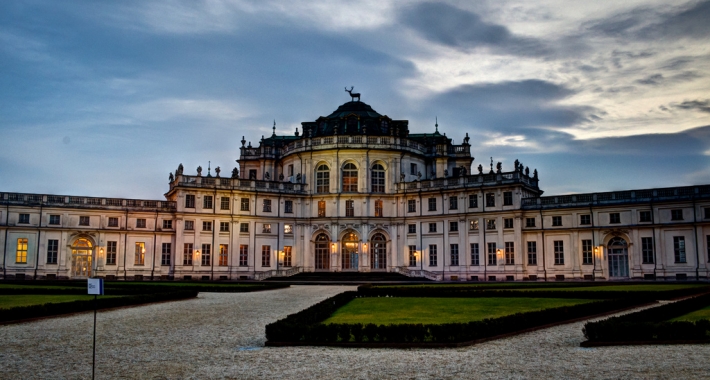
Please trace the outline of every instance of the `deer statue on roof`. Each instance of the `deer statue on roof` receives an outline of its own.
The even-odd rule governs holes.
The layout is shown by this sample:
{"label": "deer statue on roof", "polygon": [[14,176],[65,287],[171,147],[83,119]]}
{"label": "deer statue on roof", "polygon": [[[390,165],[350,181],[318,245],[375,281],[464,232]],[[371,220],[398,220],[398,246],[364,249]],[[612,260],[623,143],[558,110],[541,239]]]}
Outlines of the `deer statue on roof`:
{"label": "deer statue on roof", "polygon": [[355,101],[355,97],[359,103],[360,99],[360,94],[358,93],[353,93],[354,86],[351,86],[351,88],[349,91],[346,86],[345,89],[345,91],[349,93],[351,97],[351,101]]}

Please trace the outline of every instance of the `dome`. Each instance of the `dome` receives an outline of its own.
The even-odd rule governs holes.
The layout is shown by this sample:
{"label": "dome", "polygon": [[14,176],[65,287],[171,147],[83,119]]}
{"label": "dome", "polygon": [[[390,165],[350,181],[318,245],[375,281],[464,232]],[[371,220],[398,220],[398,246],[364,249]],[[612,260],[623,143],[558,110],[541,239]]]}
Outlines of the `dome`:
{"label": "dome", "polygon": [[357,101],[350,101],[339,106],[336,111],[327,116],[328,119],[332,119],[345,117],[349,115],[354,114],[362,118],[377,118],[383,116],[374,110],[373,110],[371,106],[363,102]]}

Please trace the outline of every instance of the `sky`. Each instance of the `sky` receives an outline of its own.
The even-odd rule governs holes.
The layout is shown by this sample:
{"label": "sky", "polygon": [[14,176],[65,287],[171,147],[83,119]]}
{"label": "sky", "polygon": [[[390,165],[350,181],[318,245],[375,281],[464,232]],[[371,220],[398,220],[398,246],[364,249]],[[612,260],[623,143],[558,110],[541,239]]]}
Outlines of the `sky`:
{"label": "sky", "polygon": [[0,191],[155,199],[161,199],[168,188],[168,174],[182,162],[188,175],[196,172],[197,166],[220,166],[225,174],[237,165],[242,136],[256,146],[262,135],[270,135],[275,120],[277,134],[292,134],[301,123],[325,116],[350,99],[342,88],[352,86],[377,112],[398,120],[409,120],[410,133],[433,132],[437,117],[440,131],[460,144],[468,132],[475,166],[501,161],[505,171],[512,170],[515,158],[538,172],[545,195],[691,185],[710,182],[710,1],[610,1],[514,0],[437,2],[376,0],[355,1],[195,0],[98,2],[94,1],[0,1]]}

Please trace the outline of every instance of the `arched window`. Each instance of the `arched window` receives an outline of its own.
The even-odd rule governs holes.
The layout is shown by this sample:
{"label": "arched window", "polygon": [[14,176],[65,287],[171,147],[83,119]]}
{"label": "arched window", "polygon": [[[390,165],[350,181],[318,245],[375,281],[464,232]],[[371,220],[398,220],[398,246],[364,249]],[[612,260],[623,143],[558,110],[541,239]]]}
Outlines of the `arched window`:
{"label": "arched window", "polygon": [[342,192],[358,192],[357,186],[358,178],[358,171],[356,167],[353,163],[348,163],[343,167],[342,174],[342,185],[343,183]]}
{"label": "arched window", "polygon": [[378,164],[372,165],[371,174],[371,192],[376,193],[385,193],[385,171],[382,165]]}
{"label": "arched window", "polygon": [[383,234],[377,233],[371,238],[370,247],[372,269],[386,269],[386,259],[387,255],[386,246],[386,240]]}
{"label": "arched window", "polygon": [[330,241],[327,235],[322,233],[316,237],[315,242],[315,269],[330,269]]}
{"label": "arched window", "polygon": [[322,164],[317,167],[316,172],[316,193],[328,193],[330,185],[329,182],[329,166]]}
{"label": "arched window", "polygon": [[342,269],[358,269],[359,259],[358,248],[359,250],[359,240],[356,234],[351,232],[344,235],[342,239],[342,253],[341,257],[342,261]]}

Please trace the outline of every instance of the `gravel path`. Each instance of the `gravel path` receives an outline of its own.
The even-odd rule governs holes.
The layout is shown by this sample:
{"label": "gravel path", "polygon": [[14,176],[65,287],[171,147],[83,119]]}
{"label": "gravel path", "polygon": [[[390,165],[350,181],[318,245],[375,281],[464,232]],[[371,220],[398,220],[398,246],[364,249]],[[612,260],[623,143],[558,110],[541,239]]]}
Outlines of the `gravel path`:
{"label": "gravel path", "polygon": [[[417,379],[517,378],[710,378],[710,345],[692,345],[580,348],[583,322],[564,325],[460,349],[348,349],[315,347],[285,348],[264,348],[264,325],[342,291],[355,289],[347,286],[294,286],[288,289],[243,294],[201,293],[197,299],[172,302],[98,313],[97,342],[97,378],[141,378],[328,379],[361,379],[378,378]],[[0,327],[0,378],[91,378],[92,312]]]}

